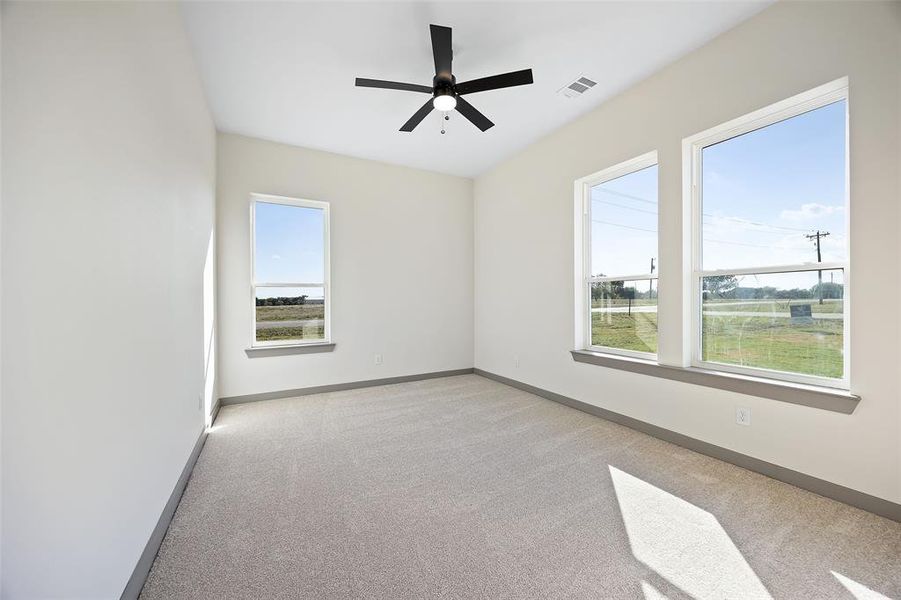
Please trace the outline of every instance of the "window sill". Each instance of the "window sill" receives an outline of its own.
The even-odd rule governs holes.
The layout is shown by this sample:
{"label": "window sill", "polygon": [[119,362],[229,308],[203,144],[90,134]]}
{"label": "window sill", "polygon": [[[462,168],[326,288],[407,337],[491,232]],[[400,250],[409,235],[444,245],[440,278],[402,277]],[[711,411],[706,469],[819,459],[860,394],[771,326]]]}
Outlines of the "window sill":
{"label": "window sill", "polygon": [[754,396],[762,397],[795,404],[846,414],[852,414],[861,398],[847,391],[824,387],[786,382],[757,377],[722,372],[690,367],[682,368],[662,365],[650,360],[626,357],[586,350],[570,351],[575,361],[698,385]]}
{"label": "window sill", "polygon": [[253,347],[244,349],[247,356],[251,358],[269,356],[280,356],[284,355],[332,352],[335,347],[335,343],[327,342],[318,343],[283,345]]}

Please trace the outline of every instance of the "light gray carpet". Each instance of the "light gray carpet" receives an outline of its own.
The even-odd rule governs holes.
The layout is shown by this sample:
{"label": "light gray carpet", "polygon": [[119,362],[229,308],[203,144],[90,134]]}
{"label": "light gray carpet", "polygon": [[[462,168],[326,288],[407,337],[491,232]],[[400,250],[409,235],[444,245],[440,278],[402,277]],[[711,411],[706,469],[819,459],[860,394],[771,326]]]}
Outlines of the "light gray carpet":
{"label": "light gray carpet", "polygon": [[809,599],[901,597],[901,525],[486,379],[471,375],[222,408],[141,595],[143,599],[216,598],[640,598],[644,599],[771,598]]}

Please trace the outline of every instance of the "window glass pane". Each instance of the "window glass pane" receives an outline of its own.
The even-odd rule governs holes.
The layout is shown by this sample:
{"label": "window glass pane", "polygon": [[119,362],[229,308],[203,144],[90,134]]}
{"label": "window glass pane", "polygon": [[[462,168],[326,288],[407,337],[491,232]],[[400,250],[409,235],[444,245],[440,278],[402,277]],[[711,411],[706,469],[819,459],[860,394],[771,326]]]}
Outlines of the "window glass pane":
{"label": "window glass pane", "polygon": [[591,207],[591,225],[590,274],[594,276],[614,276],[650,273],[652,259],[656,268],[657,246],[657,166],[655,165],[591,187],[590,191]]}
{"label": "window glass pane", "polygon": [[255,278],[257,282],[270,283],[290,283],[294,282],[315,283],[324,282],[324,211],[319,209],[263,202],[256,202],[254,223],[255,229]]}
{"label": "window glass pane", "polygon": [[591,345],[612,348],[653,353],[657,353],[657,280],[642,280],[638,281],[615,281],[591,283]]}
{"label": "window glass pane", "polygon": [[256,325],[255,338],[257,342],[283,341],[281,342],[320,340],[324,340],[325,317],[324,290],[319,288],[257,287],[256,292]]}
{"label": "window glass pane", "polygon": [[705,277],[703,281],[702,318],[702,359],[707,361],[832,378],[842,378],[844,370],[843,356],[844,288],[842,269],[790,273]]}
{"label": "window glass pane", "polygon": [[[845,201],[846,195],[846,101],[840,101],[702,149],[702,199],[703,227],[702,268],[708,270],[813,263],[819,261],[845,261],[847,253]],[[819,240],[820,258],[817,252],[816,231],[822,232]]]}

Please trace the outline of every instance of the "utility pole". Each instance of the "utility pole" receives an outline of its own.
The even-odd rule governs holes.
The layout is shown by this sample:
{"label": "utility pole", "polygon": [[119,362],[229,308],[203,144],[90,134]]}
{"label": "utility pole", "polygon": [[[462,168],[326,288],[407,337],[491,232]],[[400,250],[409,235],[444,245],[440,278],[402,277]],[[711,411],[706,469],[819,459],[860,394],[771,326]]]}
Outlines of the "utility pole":
{"label": "utility pole", "polygon": [[[648,297],[649,299],[653,298],[653,279],[649,279],[649,292]],[[652,257],[650,263],[650,274],[654,275],[653,274],[655,270],[655,258]]]}
{"label": "utility pole", "polygon": [[[831,234],[828,232],[817,230],[815,234],[805,234],[806,239],[815,240],[815,242],[817,253],[817,261],[818,263],[822,262],[821,255],[821,245],[820,243],[821,239]],[[822,271],[818,270],[818,296],[819,304],[823,305],[822,278]]]}

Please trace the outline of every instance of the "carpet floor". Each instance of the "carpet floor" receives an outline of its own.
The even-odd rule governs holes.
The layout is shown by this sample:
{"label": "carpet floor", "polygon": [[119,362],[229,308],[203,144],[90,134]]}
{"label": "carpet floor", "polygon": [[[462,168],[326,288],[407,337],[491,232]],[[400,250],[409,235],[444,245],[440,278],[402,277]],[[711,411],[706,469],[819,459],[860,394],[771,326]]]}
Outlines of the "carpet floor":
{"label": "carpet floor", "polygon": [[473,374],[426,381],[223,407],[205,445],[141,595],[142,599],[321,598],[635,598],[643,600],[901,598],[901,525]]}

